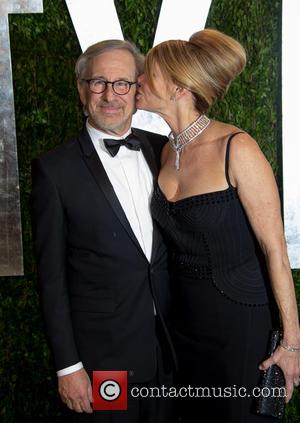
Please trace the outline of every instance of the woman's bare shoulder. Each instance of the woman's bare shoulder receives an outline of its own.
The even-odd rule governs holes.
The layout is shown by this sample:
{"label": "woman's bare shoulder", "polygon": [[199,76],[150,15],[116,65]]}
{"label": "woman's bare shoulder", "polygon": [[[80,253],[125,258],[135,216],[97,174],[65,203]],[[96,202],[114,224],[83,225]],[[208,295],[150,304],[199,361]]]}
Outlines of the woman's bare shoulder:
{"label": "woman's bare shoulder", "polygon": [[230,148],[230,151],[234,150],[234,153],[241,153],[248,151],[256,151],[260,150],[258,144],[253,137],[252,137],[244,130],[236,126],[218,121],[214,121],[214,127],[215,137],[227,145],[229,138],[233,137]]}

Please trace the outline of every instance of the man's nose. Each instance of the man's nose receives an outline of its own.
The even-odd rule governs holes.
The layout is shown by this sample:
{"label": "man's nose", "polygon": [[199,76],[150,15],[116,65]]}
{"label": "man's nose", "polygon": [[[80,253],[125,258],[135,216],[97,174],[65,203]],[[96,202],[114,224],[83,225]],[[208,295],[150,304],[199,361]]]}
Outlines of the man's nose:
{"label": "man's nose", "polygon": [[103,97],[108,100],[114,99],[116,95],[114,91],[113,90],[112,84],[108,83],[106,86],[106,88],[102,95],[102,97]]}

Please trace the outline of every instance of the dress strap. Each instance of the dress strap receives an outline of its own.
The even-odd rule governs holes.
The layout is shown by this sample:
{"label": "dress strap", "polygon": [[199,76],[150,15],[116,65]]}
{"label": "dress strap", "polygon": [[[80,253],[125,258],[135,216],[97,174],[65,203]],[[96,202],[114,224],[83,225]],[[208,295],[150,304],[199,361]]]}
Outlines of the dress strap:
{"label": "dress strap", "polygon": [[242,131],[241,131],[231,134],[227,142],[225,160],[225,174],[227,182],[230,187],[232,187],[232,185],[229,176],[229,161],[230,147],[232,139],[238,134],[245,133]]}

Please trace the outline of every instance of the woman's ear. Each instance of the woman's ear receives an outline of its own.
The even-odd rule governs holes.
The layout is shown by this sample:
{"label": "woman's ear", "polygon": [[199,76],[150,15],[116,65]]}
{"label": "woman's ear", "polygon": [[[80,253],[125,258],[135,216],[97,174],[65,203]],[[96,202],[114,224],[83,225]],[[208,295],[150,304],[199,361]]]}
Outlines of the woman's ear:
{"label": "woman's ear", "polygon": [[189,92],[186,88],[180,87],[176,87],[173,93],[170,97],[171,102],[172,101],[175,101],[182,97],[182,96],[186,95],[187,92]]}

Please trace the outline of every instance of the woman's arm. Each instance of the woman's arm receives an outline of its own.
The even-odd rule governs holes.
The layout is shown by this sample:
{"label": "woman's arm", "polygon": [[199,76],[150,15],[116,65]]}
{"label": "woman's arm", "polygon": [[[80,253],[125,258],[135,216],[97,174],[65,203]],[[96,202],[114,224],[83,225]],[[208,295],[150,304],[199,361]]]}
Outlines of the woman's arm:
{"label": "woman's arm", "polygon": [[[236,135],[232,142],[230,156],[229,174],[233,185],[237,187],[240,199],[265,257],[274,296],[278,306],[283,328],[283,339],[286,344],[300,348],[300,337],[299,322],[295,291],[288,258],[281,214],[280,201],[276,182],[270,165],[264,156],[256,142],[247,134]],[[282,368],[286,379],[287,401],[291,398],[294,385],[299,385],[300,369],[300,352],[290,352],[279,346],[273,356],[263,362],[260,367],[263,371],[275,362]]]}

